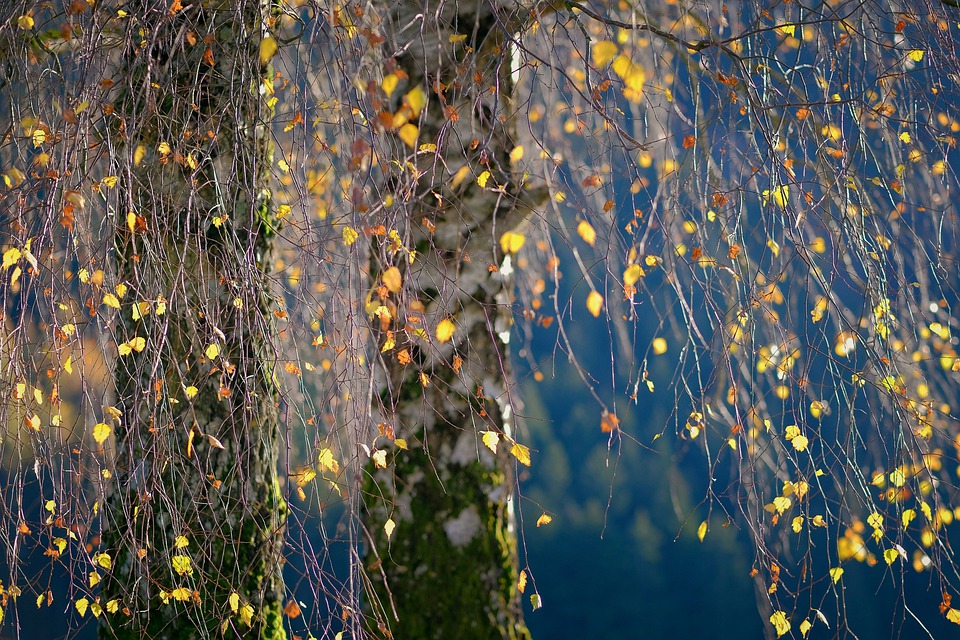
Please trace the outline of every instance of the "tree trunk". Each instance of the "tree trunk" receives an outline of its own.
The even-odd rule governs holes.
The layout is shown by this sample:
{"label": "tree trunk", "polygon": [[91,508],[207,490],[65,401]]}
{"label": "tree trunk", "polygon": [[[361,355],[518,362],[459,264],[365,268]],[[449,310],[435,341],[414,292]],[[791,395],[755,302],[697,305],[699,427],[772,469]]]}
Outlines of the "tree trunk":
{"label": "tree trunk", "polygon": [[[385,229],[397,229],[403,245],[417,252],[402,251],[389,239],[372,247],[373,303],[390,311],[372,315],[379,330],[383,376],[373,411],[380,421],[380,433],[406,440],[408,449],[393,447],[392,465],[373,471],[365,487],[365,525],[374,542],[367,558],[375,588],[367,607],[382,631],[388,626],[394,638],[516,639],[530,636],[522,622],[512,499],[516,461],[509,454],[512,431],[511,376],[506,354],[511,320],[511,283],[497,239],[523,219],[516,202],[521,188],[510,170],[509,151],[515,144],[508,105],[512,84],[506,26],[512,16],[493,14],[494,3],[476,0],[467,3],[403,2],[383,5],[393,27],[387,31],[387,50],[395,53],[398,88],[385,98],[384,110],[394,113],[393,125],[383,132],[392,156],[413,162],[420,172],[401,173],[388,188],[399,204],[386,215]],[[496,456],[481,443],[481,432],[495,432],[501,441]],[[418,126],[417,141],[403,140],[398,117]],[[394,266],[403,277],[401,290],[382,275]],[[448,319],[456,329],[449,341],[440,336]],[[416,108],[418,88],[427,101],[421,112]],[[436,154],[420,150],[421,144],[437,144]],[[373,447],[391,448],[382,436]]]}
{"label": "tree trunk", "polygon": [[269,113],[261,93],[269,95],[269,69],[260,60],[260,43],[269,25],[270,2],[241,0],[172,3],[166,0],[143,0],[124,7],[133,21],[117,78],[115,143],[125,210],[118,214],[114,252],[118,281],[127,286],[115,332],[120,354],[116,360],[116,410],[103,418],[116,434],[116,459],[103,510],[103,565],[101,638],[284,638],[281,569],[285,509],[277,475],[279,438],[267,275],[271,227]]}

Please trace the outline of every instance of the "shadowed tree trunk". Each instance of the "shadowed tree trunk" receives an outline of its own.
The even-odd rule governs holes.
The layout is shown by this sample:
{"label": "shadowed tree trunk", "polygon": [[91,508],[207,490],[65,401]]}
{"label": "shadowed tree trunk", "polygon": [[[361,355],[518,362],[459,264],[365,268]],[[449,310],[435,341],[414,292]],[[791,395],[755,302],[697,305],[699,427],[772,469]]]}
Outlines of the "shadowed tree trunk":
{"label": "shadowed tree trunk", "polygon": [[118,212],[114,255],[118,281],[127,285],[115,331],[120,353],[116,361],[116,412],[108,408],[104,420],[116,433],[116,460],[103,511],[103,548],[107,556],[100,606],[117,611],[101,617],[102,638],[283,638],[281,565],[285,508],[277,476],[279,438],[267,278],[272,212],[269,180],[272,152],[267,131],[270,70],[261,61],[260,44],[269,25],[270,2],[241,0],[172,3],[166,0],[141,0],[124,6],[132,21],[118,71],[114,137],[125,210]]}
{"label": "shadowed tree trunk", "polygon": [[[392,25],[387,34],[387,53],[394,55],[397,86],[384,109],[393,113],[392,156],[412,159],[420,173],[413,180],[403,173],[389,195],[401,202],[387,222],[416,253],[413,258],[389,240],[373,247],[371,272],[379,299],[395,316],[379,315],[384,375],[374,409],[381,422],[379,431],[407,440],[409,450],[396,449],[392,465],[374,473],[366,488],[365,524],[376,545],[367,552],[375,590],[368,607],[382,630],[386,624],[394,637],[406,640],[425,638],[525,638],[529,635],[522,621],[512,500],[515,460],[510,455],[512,432],[511,376],[507,358],[511,313],[510,267],[497,240],[522,220],[518,180],[510,171],[509,152],[515,145],[509,99],[512,89],[507,26],[514,18],[486,0],[457,3],[380,2]],[[495,432],[500,442],[496,456],[481,443],[482,432]],[[393,267],[403,276],[401,289],[385,274]],[[436,153],[412,154],[424,144],[436,144]],[[407,119],[419,130],[403,130],[400,123]]]}

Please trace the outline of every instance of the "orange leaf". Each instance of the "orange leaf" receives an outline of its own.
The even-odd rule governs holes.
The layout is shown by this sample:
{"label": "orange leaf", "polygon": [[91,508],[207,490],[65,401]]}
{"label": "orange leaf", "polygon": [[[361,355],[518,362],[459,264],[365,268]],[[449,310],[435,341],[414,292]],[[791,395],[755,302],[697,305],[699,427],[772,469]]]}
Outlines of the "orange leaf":
{"label": "orange leaf", "polygon": [[611,432],[619,428],[619,420],[616,415],[605,410],[601,419],[601,428],[602,432],[607,433]]}

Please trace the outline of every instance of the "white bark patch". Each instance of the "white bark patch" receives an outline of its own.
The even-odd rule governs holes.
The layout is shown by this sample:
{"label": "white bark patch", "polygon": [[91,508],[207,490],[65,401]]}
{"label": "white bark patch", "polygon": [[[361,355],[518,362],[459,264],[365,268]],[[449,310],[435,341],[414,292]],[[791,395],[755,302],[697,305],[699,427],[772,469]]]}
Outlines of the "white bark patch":
{"label": "white bark patch", "polygon": [[466,466],[477,461],[480,455],[477,434],[471,430],[465,428],[459,436],[452,453],[449,457],[450,462],[463,466]]}
{"label": "white bark patch", "polygon": [[475,507],[470,506],[459,514],[456,518],[446,521],[443,526],[448,538],[455,547],[462,547],[471,542],[474,537],[479,533],[481,525],[481,521]]}

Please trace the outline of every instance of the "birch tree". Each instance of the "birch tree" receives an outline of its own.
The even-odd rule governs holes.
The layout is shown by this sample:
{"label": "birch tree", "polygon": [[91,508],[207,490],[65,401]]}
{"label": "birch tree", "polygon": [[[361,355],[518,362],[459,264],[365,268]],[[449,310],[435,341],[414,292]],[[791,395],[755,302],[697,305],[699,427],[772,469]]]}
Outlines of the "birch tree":
{"label": "birch tree", "polygon": [[[539,457],[525,431],[514,373],[550,371],[537,350],[545,338],[577,372],[597,418],[591,428],[611,451],[668,437],[705,460],[710,480],[702,507],[684,526],[707,545],[714,527],[736,522],[757,549],[752,576],[770,637],[822,628],[845,634],[844,572],[856,563],[875,565],[904,589],[903,618],[924,607],[957,624],[955,559],[947,541],[956,506],[956,217],[953,212],[957,61],[952,4],[924,3],[920,9],[840,0],[815,6],[763,2],[517,3],[490,0],[350,3],[156,0],[34,3],[17,0],[0,7],[2,232],[3,459],[9,471],[2,534],[12,565],[0,606],[15,620],[21,605],[68,608],[76,623],[96,617],[103,637],[528,637],[521,612],[540,608],[535,559],[518,560],[518,536],[551,523],[550,506],[522,502],[522,475]],[[671,405],[668,425],[630,422],[626,406]],[[928,572],[937,592],[907,602],[906,575]],[[28,577],[16,560],[31,549],[50,559],[49,574]],[[596,334],[613,344],[597,367]],[[72,575],[69,587],[53,588],[60,568]]]}

